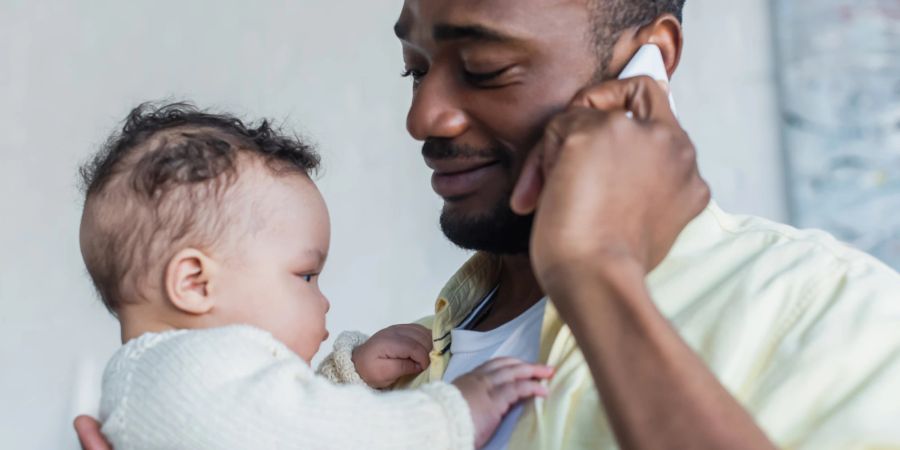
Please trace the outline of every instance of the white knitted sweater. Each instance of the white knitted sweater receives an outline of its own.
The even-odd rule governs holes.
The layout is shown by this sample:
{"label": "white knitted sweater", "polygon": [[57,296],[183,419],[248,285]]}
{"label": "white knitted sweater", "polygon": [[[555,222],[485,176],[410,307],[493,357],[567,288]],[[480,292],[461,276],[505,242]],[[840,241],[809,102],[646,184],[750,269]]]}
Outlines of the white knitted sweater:
{"label": "white knitted sweater", "polygon": [[[335,352],[326,360],[318,377],[308,365],[284,345],[262,330],[243,325],[204,330],[184,330],[146,334],[127,343],[113,356],[104,373],[101,408],[102,431],[116,450],[163,449],[467,449],[473,448],[473,423],[466,403],[455,386],[435,382],[418,390],[380,393],[362,385],[349,360],[350,349],[360,341],[360,335],[345,334],[338,339]],[[337,385],[327,378],[352,385]]]}

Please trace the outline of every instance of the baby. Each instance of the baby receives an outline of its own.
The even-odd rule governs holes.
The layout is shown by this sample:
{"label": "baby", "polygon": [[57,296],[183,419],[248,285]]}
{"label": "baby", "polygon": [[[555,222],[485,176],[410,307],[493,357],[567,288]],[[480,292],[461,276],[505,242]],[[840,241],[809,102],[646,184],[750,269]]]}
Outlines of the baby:
{"label": "baby", "polygon": [[[317,375],[308,364],[327,335],[325,317],[330,305],[317,284],[329,251],[329,219],[325,204],[310,176],[319,159],[307,145],[270,127],[267,122],[251,127],[232,117],[205,113],[183,103],[158,107],[143,105],[131,112],[124,126],[82,170],[87,193],[79,238],[85,263],[105,305],[120,321],[124,345],[111,359],[104,374],[100,417],[103,433],[115,449],[424,449],[469,449],[486,443],[509,408],[525,398],[547,395],[540,381],[551,376],[551,368],[508,359],[494,360],[449,384],[434,383],[417,390],[381,393],[364,384],[361,378],[340,377],[352,364],[347,350],[328,357]],[[360,373],[368,373],[374,387],[385,387],[412,370],[423,370],[423,362],[381,360],[356,362]],[[430,334],[411,326],[397,332],[409,342],[431,349]],[[359,340],[360,336],[348,335],[338,341]]]}

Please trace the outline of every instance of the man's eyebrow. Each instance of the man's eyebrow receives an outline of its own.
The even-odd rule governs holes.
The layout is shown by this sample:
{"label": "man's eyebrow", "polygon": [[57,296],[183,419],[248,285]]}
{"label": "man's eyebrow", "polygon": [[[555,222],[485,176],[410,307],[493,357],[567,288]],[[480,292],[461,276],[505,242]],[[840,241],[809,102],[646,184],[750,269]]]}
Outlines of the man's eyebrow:
{"label": "man's eyebrow", "polygon": [[439,24],[433,28],[433,40],[438,41],[463,40],[469,40],[489,42],[514,42],[519,40],[512,36],[496,30],[480,25],[461,25]]}
{"label": "man's eyebrow", "polygon": [[[434,27],[432,36],[435,41],[466,40],[470,40],[490,42],[515,42],[520,40],[512,36],[490,28],[480,25],[461,25],[439,24]],[[394,25],[394,32],[398,39],[403,40],[408,40],[412,28],[408,22],[400,21]]]}

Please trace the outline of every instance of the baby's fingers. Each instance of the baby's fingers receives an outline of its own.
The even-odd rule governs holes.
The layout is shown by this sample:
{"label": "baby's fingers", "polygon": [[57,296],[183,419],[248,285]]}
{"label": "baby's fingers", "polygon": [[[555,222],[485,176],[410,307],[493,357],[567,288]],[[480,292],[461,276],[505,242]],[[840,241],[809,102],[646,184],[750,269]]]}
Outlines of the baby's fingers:
{"label": "baby's fingers", "polygon": [[523,379],[504,384],[496,391],[496,399],[504,405],[503,413],[505,414],[512,406],[521,401],[536,397],[546,397],[548,394],[548,389],[541,381],[533,379]]}
{"label": "baby's fingers", "polygon": [[548,379],[552,377],[554,373],[554,369],[550,366],[534,364],[529,364],[521,362],[517,362],[512,364],[497,368],[489,373],[488,375],[495,384],[503,384],[521,380],[535,379],[534,380]]}
{"label": "baby's fingers", "polygon": [[394,376],[399,377],[409,375],[413,375],[421,373],[425,368],[418,362],[411,359],[400,359],[394,360],[395,366],[395,371]]}
{"label": "baby's fingers", "polygon": [[417,340],[406,336],[402,336],[385,346],[385,357],[393,359],[409,359],[424,368],[428,366],[430,362],[429,354],[431,349],[426,347]]}
{"label": "baby's fingers", "polygon": [[487,375],[495,387],[493,391],[497,400],[504,404],[504,413],[513,405],[520,401],[537,396],[544,397],[549,393],[542,380],[551,378],[554,372],[553,368],[548,366],[522,363],[518,363],[513,365],[502,367]]}

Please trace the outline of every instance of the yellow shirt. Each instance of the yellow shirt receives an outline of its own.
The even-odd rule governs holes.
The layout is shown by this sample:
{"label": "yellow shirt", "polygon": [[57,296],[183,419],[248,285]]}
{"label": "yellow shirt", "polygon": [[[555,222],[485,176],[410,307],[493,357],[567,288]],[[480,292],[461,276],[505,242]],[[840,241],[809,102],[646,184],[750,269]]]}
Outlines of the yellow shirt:
{"label": "yellow shirt", "polygon": [[[824,232],[799,230],[757,218],[727,215],[713,203],[683,231],[666,260],[646,280],[657,306],[736,399],[754,416],[757,422],[779,447],[791,449],[900,449],[900,275],[872,257],[841,244]],[[612,449],[617,448],[590,373],[569,329],[560,319],[552,304],[547,304],[541,336],[540,361],[557,368],[548,398],[528,402],[510,442],[509,449]],[[435,315],[420,322],[432,329],[435,343],[428,371],[400,384],[410,387],[441,379],[450,358],[450,332],[498,281],[499,260],[486,254],[475,254],[446,285],[436,303]]]}

